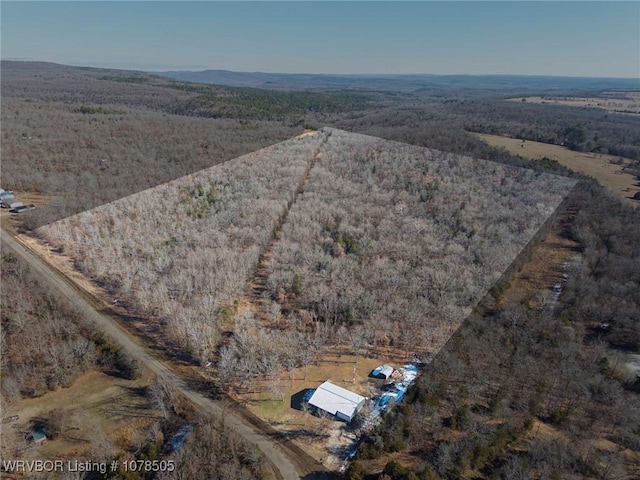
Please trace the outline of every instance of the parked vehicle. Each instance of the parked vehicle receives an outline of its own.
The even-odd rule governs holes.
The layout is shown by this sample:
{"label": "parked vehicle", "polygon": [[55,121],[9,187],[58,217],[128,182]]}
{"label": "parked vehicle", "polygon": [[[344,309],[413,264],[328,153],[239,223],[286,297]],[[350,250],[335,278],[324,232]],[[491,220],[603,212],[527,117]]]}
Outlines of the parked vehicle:
{"label": "parked vehicle", "polygon": [[22,213],[36,209],[35,205],[31,204],[29,205],[25,205],[21,204],[12,208],[9,213],[17,214]]}

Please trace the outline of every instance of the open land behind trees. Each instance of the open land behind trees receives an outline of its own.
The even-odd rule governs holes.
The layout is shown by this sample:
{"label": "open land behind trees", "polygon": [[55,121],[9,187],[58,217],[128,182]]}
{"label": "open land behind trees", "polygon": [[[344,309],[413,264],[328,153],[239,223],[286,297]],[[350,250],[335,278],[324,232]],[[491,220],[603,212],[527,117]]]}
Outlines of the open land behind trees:
{"label": "open land behind trees", "polygon": [[514,155],[519,155],[538,160],[547,159],[553,160],[564,166],[577,172],[593,177],[614,194],[619,196],[632,206],[639,203],[632,198],[640,189],[636,171],[624,168],[630,165],[633,161],[618,156],[596,153],[574,151],[562,146],[496,135],[478,134],[478,137],[492,146],[505,148]]}
{"label": "open land behind trees", "polygon": [[569,106],[581,108],[596,108],[611,112],[631,114],[640,114],[640,92],[634,91],[620,91],[616,92],[603,92],[599,97],[555,96],[537,96],[523,97],[510,99],[510,101],[517,101],[544,104]]}

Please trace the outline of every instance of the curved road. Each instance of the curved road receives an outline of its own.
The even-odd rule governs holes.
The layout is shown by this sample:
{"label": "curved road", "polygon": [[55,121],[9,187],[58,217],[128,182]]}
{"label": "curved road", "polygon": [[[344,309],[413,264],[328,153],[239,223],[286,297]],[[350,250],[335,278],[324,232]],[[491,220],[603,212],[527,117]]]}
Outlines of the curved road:
{"label": "curved road", "polygon": [[68,279],[4,230],[0,228],[2,243],[29,264],[32,269],[39,274],[41,279],[56,289],[76,307],[88,320],[92,321],[131,355],[160,378],[171,383],[202,411],[225,418],[224,423],[247,441],[256,445],[263,453],[279,478],[286,480],[296,480],[309,473],[308,459],[297,458],[299,465],[294,465],[295,451],[286,453],[267,435],[232,411],[222,402],[213,400],[203,395],[191,387],[164,363],[151,355],[144,346],[134,341],[134,337],[109,316],[96,310],[87,296],[79,291]]}

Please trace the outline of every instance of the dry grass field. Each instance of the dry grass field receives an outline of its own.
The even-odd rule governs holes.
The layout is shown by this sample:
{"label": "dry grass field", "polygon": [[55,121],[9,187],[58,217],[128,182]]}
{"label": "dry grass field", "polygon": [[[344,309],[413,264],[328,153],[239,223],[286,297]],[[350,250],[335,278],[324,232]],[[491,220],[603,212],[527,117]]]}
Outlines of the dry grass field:
{"label": "dry grass field", "polygon": [[[149,381],[148,376],[135,380],[128,380],[96,371],[92,371],[83,375],[70,387],[47,393],[41,397],[22,400],[9,406],[3,413],[4,418],[18,415],[18,419],[2,428],[2,457],[8,459],[16,458],[49,460],[69,458],[81,458],[96,459],[102,456],[117,453],[120,448],[129,448],[133,445],[137,445],[157,416],[144,393]],[[40,447],[24,440],[39,422],[52,417],[57,416],[60,426],[60,435]]]}
{"label": "dry grass field", "polygon": [[633,92],[605,92],[608,98],[590,97],[570,97],[562,96],[558,97],[550,96],[540,96],[520,97],[509,99],[509,101],[516,101],[532,103],[578,107],[587,108],[597,108],[613,113],[640,114],[640,92]]}
{"label": "dry grass field", "polygon": [[533,159],[541,159],[545,157],[556,161],[562,165],[577,172],[590,176],[594,178],[613,193],[634,206],[637,202],[631,199],[640,189],[638,182],[633,175],[623,172],[623,167],[630,161],[622,158],[623,164],[619,164],[621,157],[610,155],[588,153],[573,151],[561,146],[497,135],[481,134],[475,134],[491,146],[504,148],[514,154]]}
{"label": "dry grass field", "polygon": [[531,258],[514,276],[510,283],[510,287],[505,293],[501,300],[501,305],[514,304],[524,300],[532,300],[538,305],[552,298],[552,290],[553,286],[564,281],[564,265],[577,255],[576,251],[577,243],[559,234],[559,232],[554,230],[537,245],[532,249]]}
{"label": "dry grass field", "polygon": [[291,439],[306,452],[332,470],[337,470],[344,459],[343,449],[354,446],[354,438],[348,425],[343,422],[313,415],[300,409],[295,399],[301,396],[301,392],[318,387],[323,382],[328,380],[334,384],[367,397],[379,394],[378,388],[384,381],[368,377],[371,371],[382,363],[389,364],[398,369],[409,360],[399,351],[390,349],[365,358],[346,353],[329,352],[320,358],[317,363],[304,367],[297,368],[274,379],[261,381],[254,392],[238,395],[235,398],[246,406],[248,410]]}

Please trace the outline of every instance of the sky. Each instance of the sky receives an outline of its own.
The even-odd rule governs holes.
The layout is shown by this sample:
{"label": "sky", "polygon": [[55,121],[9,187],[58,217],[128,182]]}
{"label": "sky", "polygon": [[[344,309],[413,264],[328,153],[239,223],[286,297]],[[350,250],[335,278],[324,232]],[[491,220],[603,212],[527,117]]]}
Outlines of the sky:
{"label": "sky", "polygon": [[282,73],[385,74],[505,74],[640,78],[640,2],[593,1],[547,2],[522,1],[372,2],[266,2],[180,2],[174,1],[48,2],[4,1],[0,3],[1,27],[1,57],[5,60],[39,60],[65,64],[155,71],[217,69]]}

